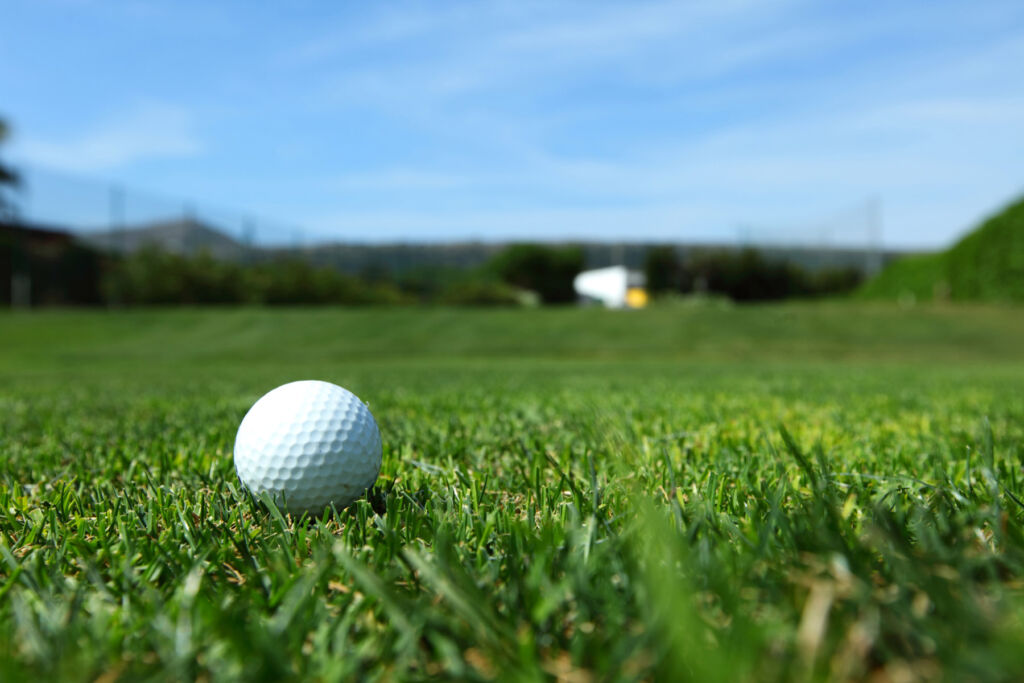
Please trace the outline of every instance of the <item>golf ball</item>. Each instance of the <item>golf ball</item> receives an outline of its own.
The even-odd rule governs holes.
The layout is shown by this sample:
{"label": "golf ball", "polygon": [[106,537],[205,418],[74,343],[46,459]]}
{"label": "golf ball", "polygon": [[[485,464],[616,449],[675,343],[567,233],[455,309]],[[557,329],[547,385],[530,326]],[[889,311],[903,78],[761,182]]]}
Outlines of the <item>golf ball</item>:
{"label": "golf ball", "polygon": [[234,447],[234,460],[237,473],[243,485],[254,493],[268,493],[289,512],[319,514],[332,503],[339,510],[360,497],[375,482],[381,466],[382,448],[378,426],[366,405],[355,395],[342,387],[323,381],[307,380],[289,383],[276,388],[263,396],[251,407],[239,426]]}

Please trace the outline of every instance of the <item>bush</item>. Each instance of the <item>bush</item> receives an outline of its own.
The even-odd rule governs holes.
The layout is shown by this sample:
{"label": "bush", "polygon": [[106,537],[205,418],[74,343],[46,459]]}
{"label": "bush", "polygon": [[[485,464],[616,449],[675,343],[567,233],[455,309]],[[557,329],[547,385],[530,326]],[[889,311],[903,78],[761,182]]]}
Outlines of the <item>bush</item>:
{"label": "bush", "polygon": [[521,299],[519,291],[503,283],[489,280],[477,279],[453,284],[442,292],[436,301],[440,304],[462,306],[521,306]]}
{"label": "bush", "polygon": [[207,254],[202,254],[192,259],[165,252],[153,246],[148,246],[133,254],[115,259],[106,273],[103,282],[103,292],[108,303],[127,305],[209,304],[240,303],[246,299],[239,265],[218,261]]}
{"label": "bush", "polygon": [[345,304],[398,303],[405,300],[400,291],[390,283],[367,284],[358,279],[328,268],[317,268],[298,260],[271,262],[250,266],[216,260],[207,253],[190,258],[148,247],[115,261],[104,277],[104,295],[109,303],[128,305],[217,304]]}

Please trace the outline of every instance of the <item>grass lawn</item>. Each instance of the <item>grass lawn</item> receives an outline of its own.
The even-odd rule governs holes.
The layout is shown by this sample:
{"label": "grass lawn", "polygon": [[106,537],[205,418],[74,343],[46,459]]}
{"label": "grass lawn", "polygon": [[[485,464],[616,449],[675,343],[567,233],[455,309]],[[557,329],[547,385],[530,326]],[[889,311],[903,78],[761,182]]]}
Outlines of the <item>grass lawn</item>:
{"label": "grass lawn", "polygon": [[[1024,676],[1024,309],[1002,307],[903,308],[873,304],[834,303],[747,307],[681,306],[628,313],[597,310],[249,309],[0,314],[0,680],[216,680],[462,679],[667,680],[1007,680]],[[382,474],[372,493],[335,517],[297,521],[255,504],[239,489],[230,456],[236,427],[251,403],[275,385],[309,377],[345,385],[368,403],[380,425],[385,448]]]}

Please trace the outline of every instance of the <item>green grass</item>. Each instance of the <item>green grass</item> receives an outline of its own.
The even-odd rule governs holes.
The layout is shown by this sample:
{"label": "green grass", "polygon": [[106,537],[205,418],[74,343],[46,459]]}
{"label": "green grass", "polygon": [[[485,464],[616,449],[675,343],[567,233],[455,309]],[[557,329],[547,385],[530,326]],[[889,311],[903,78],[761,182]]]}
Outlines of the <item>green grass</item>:
{"label": "green grass", "polygon": [[[825,304],[718,309],[697,307],[618,313],[595,310],[480,311],[430,310],[227,310],[0,314],[0,680],[216,680],[461,679],[860,680],[1008,680],[1024,676],[1024,319],[1019,308],[902,308],[879,305]],[[249,500],[235,480],[230,449],[239,420],[258,396],[281,382],[316,377],[346,385],[368,402],[382,429],[385,464],[374,491],[338,516],[294,521]]]}
{"label": "green grass", "polygon": [[949,279],[949,255],[945,252],[906,256],[890,264],[876,276],[863,284],[854,296],[864,299],[899,299],[905,302],[929,302],[948,295]]}

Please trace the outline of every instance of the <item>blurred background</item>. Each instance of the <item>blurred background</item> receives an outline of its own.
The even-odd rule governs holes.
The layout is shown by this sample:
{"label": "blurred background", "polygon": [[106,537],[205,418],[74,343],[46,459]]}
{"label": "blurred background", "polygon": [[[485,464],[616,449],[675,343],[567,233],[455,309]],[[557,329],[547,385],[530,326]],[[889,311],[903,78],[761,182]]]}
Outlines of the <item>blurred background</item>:
{"label": "blurred background", "polygon": [[586,302],[630,308],[701,296],[747,301],[853,295],[910,302],[953,299],[1024,300],[1024,70],[1024,8],[1017,2],[860,3],[843,7],[804,2],[469,2],[368,4],[298,3],[285,8],[262,3],[46,1],[5,5],[0,33],[0,302],[8,306],[196,304],[431,304],[529,306]]}

